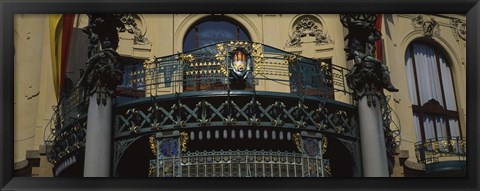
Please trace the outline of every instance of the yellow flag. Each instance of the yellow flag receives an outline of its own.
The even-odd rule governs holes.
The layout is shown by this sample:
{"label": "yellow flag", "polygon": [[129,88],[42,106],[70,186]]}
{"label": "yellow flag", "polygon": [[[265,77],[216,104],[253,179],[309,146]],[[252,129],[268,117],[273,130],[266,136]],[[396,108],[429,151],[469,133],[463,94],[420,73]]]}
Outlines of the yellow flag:
{"label": "yellow flag", "polygon": [[51,55],[52,61],[52,65],[53,81],[55,93],[58,102],[59,100],[60,95],[59,93],[60,89],[61,73],[61,67],[62,45],[62,29],[63,19],[62,21],[63,15],[61,14],[50,14],[49,17],[50,39]]}

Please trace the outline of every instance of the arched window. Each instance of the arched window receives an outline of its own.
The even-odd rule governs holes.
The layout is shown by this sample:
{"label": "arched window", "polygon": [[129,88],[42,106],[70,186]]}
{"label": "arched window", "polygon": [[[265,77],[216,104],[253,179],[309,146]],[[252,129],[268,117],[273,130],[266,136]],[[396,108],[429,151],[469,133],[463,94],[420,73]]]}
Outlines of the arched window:
{"label": "arched window", "polygon": [[[409,93],[410,100],[412,104],[414,123],[416,130],[416,137],[417,141],[424,141],[429,139],[438,141],[446,139],[443,138],[461,137],[462,133],[460,130],[459,119],[450,64],[441,50],[427,43],[420,41],[414,41],[408,48],[405,55]],[[441,143],[439,145],[440,149],[444,149]]]}
{"label": "arched window", "polygon": [[184,39],[183,46],[183,52],[188,51],[205,46],[219,42],[226,41],[236,40],[245,41],[251,41],[249,35],[246,31],[244,27],[239,24],[224,17],[210,17],[192,26],[187,33]]}

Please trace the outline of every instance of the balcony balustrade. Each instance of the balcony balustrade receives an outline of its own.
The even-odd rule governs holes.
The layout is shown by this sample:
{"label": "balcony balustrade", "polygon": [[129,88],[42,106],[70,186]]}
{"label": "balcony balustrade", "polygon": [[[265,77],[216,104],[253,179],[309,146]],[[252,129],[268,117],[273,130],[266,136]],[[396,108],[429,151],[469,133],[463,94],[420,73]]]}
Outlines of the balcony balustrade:
{"label": "balcony balustrade", "polygon": [[440,138],[432,139],[428,139],[424,141],[416,142],[415,147],[417,160],[419,163],[428,164],[441,162],[446,161],[466,161],[466,137],[442,137]]}

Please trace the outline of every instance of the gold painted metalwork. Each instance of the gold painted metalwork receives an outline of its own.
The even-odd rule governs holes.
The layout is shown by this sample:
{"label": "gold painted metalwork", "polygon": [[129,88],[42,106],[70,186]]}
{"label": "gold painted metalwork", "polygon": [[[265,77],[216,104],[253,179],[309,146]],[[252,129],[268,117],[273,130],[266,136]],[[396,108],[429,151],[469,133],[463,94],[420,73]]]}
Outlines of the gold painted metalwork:
{"label": "gold painted metalwork", "polygon": [[[442,140],[441,142],[444,149],[448,148],[449,144],[448,140]],[[453,147],[453,144],[452,145]]]}
{"label": "gold painted metalwork", "polygon": [[331,175],[331,170],[330,166],[324,166],[324,172],[326,175],[326,177],[330,177]]}
{"label": "gold painted metalwork", "polygon": [[224,45],[223,43],[219,43],[221,44],[217,44],[217,54],[215,56],[217,61],[221,61],[219,62],[225,61],[225,59],[227,55],[227,50]]}
{"label": "gold painted metalwork", "polygon": [[193,56],[194,55],[188,54],[180,54],[178,58],[180,60],[184,62],[191,63],[195,60]]}
{"label": "gold painted metalwork", "polygon": [[157,156],[157,141],[154,135],[153,135],[149,137],[149,142],[150,148],[154,156]]}
{"label": "gold painted metalwork", "polygon": [[439,144],[436,140],[435,142],[432,142],[432,147],[435,153],[438,153],[439,151]]}
{"label": "gold painted metalwork", "polygon": [[321,62],[320,65],[320,69],[323,71],[328,71],[329,67],[329,65],[327,63],[323,62]]}
{"label": "gold painted metalwork", "polygon": [[180,133],[181,139],[181,145],[182,149],[181,147],[182,152],[186,152],[187,150],[187,144],[189,137],[187,132],[182,132]]}
{"label": "gold painted metalwork", "polygon": [[253,43],[252,45],[252,49],[251,56],[252,56],[254,61],[255,69],[258,69],[262,62],[263,62],[264,58],[263,49],[263,45],[258,43]]}
{"label": "gold painted metalwork", "polygon": [[328,145],[328,141],[327,137],[324,136],[322,139],[322,155],[324,155],[327,151]]}
{"label": "gold painted metalwork", "polygon": [[301,137],[300,133],[295,133],[293,136],[294,139],[293,139],[297,147],[297,150],[300,152],[302,152],[301,145]]}
{"label": "gold painted metalwork", "polygon": [[144,61],[144,66],[148,66],[154,63],[156,58],[154,56],[154,58],[147,60]]}
{"label": "gold painted metalwork", "polygon": [[296,55],[285,55],[284,58],[285,64],[293,63],[297,62],[298,59]]}
{"label": "gold painted metalwork", "polygon": [[154,166],[150,166],[148,172],[148,176],[151,177],[156,175],[156,168]]}

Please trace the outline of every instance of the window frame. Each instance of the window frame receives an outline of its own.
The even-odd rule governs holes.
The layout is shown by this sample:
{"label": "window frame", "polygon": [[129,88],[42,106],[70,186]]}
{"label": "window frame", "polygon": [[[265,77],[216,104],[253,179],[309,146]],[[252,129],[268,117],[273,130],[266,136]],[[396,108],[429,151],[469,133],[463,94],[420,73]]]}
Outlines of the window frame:
{"label": "window frame", "polygon": [[[412,111],[413,115],[417,114],[420,131],[421,135],[422,142],[427,141],[426,136],[424,120],[426,117],[426,115],[433,116],[434,119],[442,118],[445,122],[447,138],[451,138],[450,119],[456,119],[458,122],[458,128],[459,136],[463,138],[463,134],[460,122],[457,97],[455,90],[455,85],[453,75],[450,69],[450,77],[452,81],[452,87],[457,111],[447,109],[446,97],[444,87],[444,83],[442,77],[440,58],[442,55],[448,67],[451,69],[451,63],[448,58],[446,53],[440,48],[432,43],[426,42],[419,40],[415,40],[408,45],[407,50],[409,54],[412,64],[413,75],[415,86],[416,93],[416,97],[418,105],[412,104]],[[438,78],[439,78],[444,107],[442,107],[438,100],[432,99],[422,105],[419,87],[417,71],[417,64],[415,59],[415,55],[414,44],[421,44],[425,45],[434,50],[435,54],[435,60],[437,67]],[[438,136],[437,128],[437,124],[433,122],[433,129],[436,141],[440,138],[444,138]],[[407,58],[404,63],[407,64]],[[417,120],[415,117],[414,120]]]}

